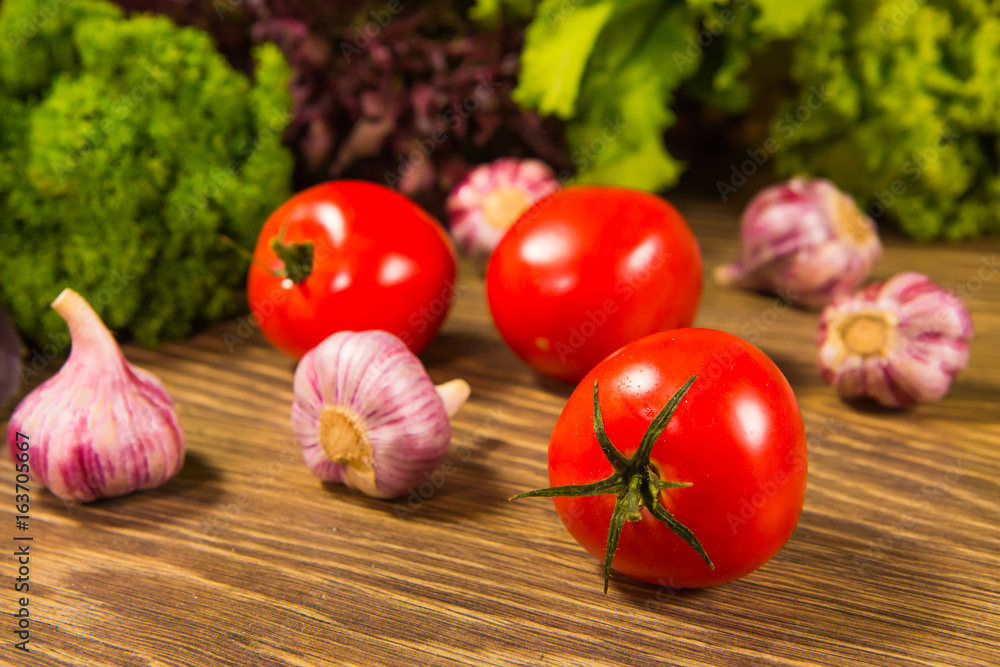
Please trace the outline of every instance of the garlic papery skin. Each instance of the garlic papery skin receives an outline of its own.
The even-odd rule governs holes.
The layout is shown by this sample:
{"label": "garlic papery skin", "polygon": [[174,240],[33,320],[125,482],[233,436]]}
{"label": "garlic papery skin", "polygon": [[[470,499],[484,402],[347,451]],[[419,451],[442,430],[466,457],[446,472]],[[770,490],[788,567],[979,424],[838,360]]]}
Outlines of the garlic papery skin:
{"label": "garlic papery skin", "polygon": [[820,317],[818,365],[823,379],[834,386],[843,398],[869,397],[888,407],[901,407],[940,399],[947,393],[955,376],[968,365],[969,343],[973,334],[970,315],[958,296],[934,283],[925,275],[909,272],[896,275],[884,283],[874,284],[857,293],[839,298],[823,310]]}
{"label": "garlic papery skin", "polygon": [[301,359],[294,376],[294,399],[291,416],[294,435],[303,448],[304,459],[310,470],[323,481],[340,483],[376,498],[396,498],[427,479],[449,452],[451,439],[450,418],[469,397],[469,385],[463,380],[455,380],[435,387],[420,361],[400,339],[384,331],[342,332],[331,335]]}
{"label": "garlic papery skin", "polygon": [[786,183],[767,188],[752,198],[741,218],[741,251],[736,263],[717,267],[714,278],[720,284],[776,293],[786,301],[809,308],[820,308],[838,296],[851,292],[865,280],[881,255],[882,248],[874,222],[863,213],[852,199],[827,180],[795,178]]}
{"label": "garlic papery skin", "polygon": [[10,417],[7,440],[11,455],[17,462],[19,433],[29,436],[29,474],[63,500],[84,502],[162,486],[182,468],[184,457],[184,438],[174,403],[158,377],[129,363],[98,315],[79,294],[66,288],[51,305],[69,325],[72,345],[70,355],[59,371],[24,398]]}
{"label": "garlic papery skin", "polygon": [[531,205],[560,188],[560,184],[552,170],[541,161],[532,159],[501,158],[493,162],[473,168],[447,198],[446,206],[452,234],[460,248],[469,256],[487,259],[506,232]]}

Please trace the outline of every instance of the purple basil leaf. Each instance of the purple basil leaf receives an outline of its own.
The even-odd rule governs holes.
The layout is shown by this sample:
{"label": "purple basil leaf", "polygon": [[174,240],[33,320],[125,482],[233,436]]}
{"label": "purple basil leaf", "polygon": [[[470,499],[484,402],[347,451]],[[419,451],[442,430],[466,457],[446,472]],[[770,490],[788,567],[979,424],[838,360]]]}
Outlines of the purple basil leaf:
{"label": "purple basil leaf", "polygon": [[[537,156],[549,162],[559,171],[570,167],[559,121],[522,110],[510,97],[516,82],[523,29],[513,24],[489,31],[467,19],[468,2],[421,0],[401,3],[402,10],[392,16],[383,0],[247,0],[243,2],[200,2],[196,0],[118,0],[130,10],[162,12],[181,23],[210,31],[226,57],[238,67],[249,66],[249,50],[256,41],[274,41],[287,56],[293,69],[292,92],[296,112],[285,139],[297,154],[296,186],[303,187],[331,178],[362,178],[394,186],[436,212],[442,210],[444,197],[464,169],[503,156]],[[418,168],[407,168],[412,151],[422,146],[425,156]]]}

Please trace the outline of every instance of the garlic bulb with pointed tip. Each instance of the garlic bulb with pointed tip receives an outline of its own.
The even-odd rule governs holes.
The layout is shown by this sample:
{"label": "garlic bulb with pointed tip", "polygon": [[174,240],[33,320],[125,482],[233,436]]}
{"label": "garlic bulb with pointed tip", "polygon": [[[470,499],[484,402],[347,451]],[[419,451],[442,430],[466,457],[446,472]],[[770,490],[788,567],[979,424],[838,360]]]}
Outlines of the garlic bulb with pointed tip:
{"label": "garlic bulb with pointed tip", "polygon": [[87,302],[73,290],[65,289],[51,305],[68,323],[72,342],[70,355],[60,370],[24,398],[10,417],[7,440],[12,458],[19,462],[21,434],[29,438],[28,472],[62,500],[89,501],[161,486],[182,468],[184,457],[184,440],[174,403],[161,382],[154,375],[130,364],[101,320]]}
{"label": "garlic bulb with pointed tip", "polygon": [[714,278],[720,284],[776,293],[788,302],[812,308],[822,307],[836,296],[850,292],[863,282],[881,255],[881,246],[874,222],[859,209],[853,199],[827,180],[795,178],[790,181],[767,188],[752,198],[741,218],[741,253],[734,263],[717,267]]}
{"label": "garlic bulb with pointed tip", "polygon": [[836,300],[823,311],[820,317],[818,364],[823,378],[845,398],[869,397],[888,407],[897,407],[937,400],[946,395],[954,378],[968,363],[972,324],[967,310],[958,296],[934,283],[925,275],[908,272]]}
{"label": "garlic bulb with pointed tip", "polygon": [[395,498],[420,483],[439,465],[449,451],[451,438],[450,418],[469,397],[469,385],[463,380],[455,380],[435,387],[420,361],[400,339],[384,331],[342,332],[330,336],[303,357],[295,371],[292,422],[294,434],[302,446],[305,461],[310,470],[322,480],[340,483],[373,497]]}

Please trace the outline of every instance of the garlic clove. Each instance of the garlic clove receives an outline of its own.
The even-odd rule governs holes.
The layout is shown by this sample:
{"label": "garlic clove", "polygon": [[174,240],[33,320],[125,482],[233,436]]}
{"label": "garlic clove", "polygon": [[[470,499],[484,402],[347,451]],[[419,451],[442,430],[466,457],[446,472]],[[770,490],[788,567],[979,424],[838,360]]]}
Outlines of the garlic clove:
{"label": "garlic clove", "polygon": [[10,418],[8,430],[8,449],[17,461],[19,433],[28,435],[30,444],[29,474],[61,499],[85,502],[160,486],[176,474],[183,465],[184,449],[183,434],[173,402],[162,383],[152,374],[129,364],[97,314],[81,296],[71,289],[65,289],[51,305],[69,324],[72,345],[70,355],[59,371],[24,398]]}
{"label": "garlic clove", "polygon": [[373,497],[394,498],[427,479],[426,475],[436,469],[450,449],[451,431],[449,416],[455,413],[469,396],[469,386],[461,379],[435,387],[418,358],[396,337],[384,331],[342,332],[330,336],[303,357],[295,372],[291,420],[294,434],[303,448],[303,456],[309,469],[322,480],[340,483]]}
{"label": "garlic clove", "polygon": [[947,393],[954,378],[968,363],[972,324],[967,310],[959,297],[935,284],[926,275],[910,272],[897,275],[885,282],[873,285],[852,295],[840,297],[824,309],[820,317],[818,363],[822,377],[845,398],[869,397],[888,407],[901,407],[940,399]]}
{"label": "garlic clove", "polygon": [[455,379],[440,385],[435,388],[443,403],[448,417],[453,417],[467,400],[471,393],[471,387],[464,379]]}
{"label": "garlic clove", "polygon": [[458,245],[470,256],[485,258],[491,254],[506,232],[531,205],[559,188],[560,184],[551,169],[541,161],[532,159],[501,158],[491,163],[476,167],[458,184],[449,196],[446,203],[451,231]]}
{"label": "garlic clove", "polygon": [[737,262],[716,268],[714,276],[719,284],[777,293],[789,302],[808,307],[821,307],[837,296],[848,293],[863,282],[881,255],[882,249],[874,222],[861,211],[852,199],[827,180],[795,178],[786,183],[767,188],[753,198],[741,217],[741,251]]}

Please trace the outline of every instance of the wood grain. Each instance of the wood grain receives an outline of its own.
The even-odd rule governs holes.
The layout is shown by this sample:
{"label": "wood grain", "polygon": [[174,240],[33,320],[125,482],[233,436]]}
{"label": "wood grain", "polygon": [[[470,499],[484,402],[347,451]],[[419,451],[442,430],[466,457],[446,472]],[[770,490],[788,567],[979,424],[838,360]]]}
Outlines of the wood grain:
{"label": "wood grain", "polygon": [[[181,475],[159,490],[82,506],[68,506],[40,489],[33,489],[31,517],[31,649],[27,658],[14,650],[10,619],[4,623],[3,664],[160,666],[169,665],[1000,665],[1000,275],[984,270],[1000,253],[1000,242],[921,246],[891,237],[876,277],[916,268],[965,293],[976,328],[971,364],[944,401],[903,412],[846,406],[820,381],[814,367],[816,315],[774,308],[773,298],[707,286],[697,325],[724,329],[752,340],[775,360],[795,388],[810,437],[810,487],[801,521],[789,544],[766,567],[738,582],[708,590],[672,591],[614,576],[608,596],[601,593],[600,565],[573,541],[546,500],[509,505],[507,496],[547,484],[545,455],[549,433],[572,387],[538,377],[508,351],[492,328],[477,268],[463,265],[459,299],[442,333],[423,357],[435,382],[463,376],[472,384],[472,399],[454,420],[453,471],[427,499],[379,501],[317,482],[306,469],[288,432],[293,364],[254,334],[229,352],[223,334],[240,335],[239,323],[229,323],[154,352],[127,346],[129,359],[161,376],[181,407],[190,453]],[[702,244],[707,270],[735,254],[735,208],[691,201],[682,206]],[[4,554],[14,552],[13,484],[5,482],[0,524],[6,527]],[[14,612],[13,558],[4,559],[4,612]],[[12,483],[14,468],[5,459],[0,474]]]}

